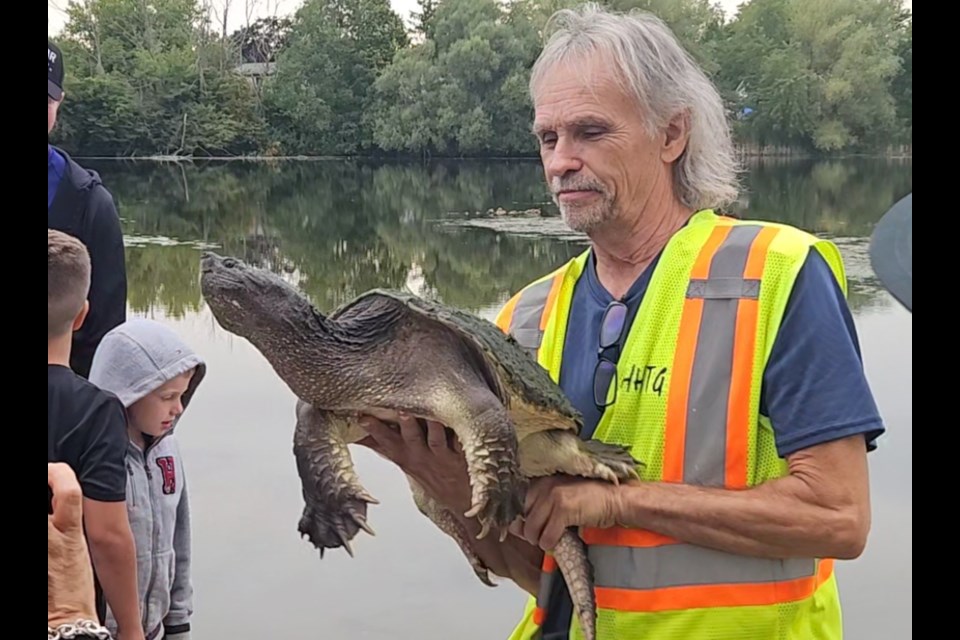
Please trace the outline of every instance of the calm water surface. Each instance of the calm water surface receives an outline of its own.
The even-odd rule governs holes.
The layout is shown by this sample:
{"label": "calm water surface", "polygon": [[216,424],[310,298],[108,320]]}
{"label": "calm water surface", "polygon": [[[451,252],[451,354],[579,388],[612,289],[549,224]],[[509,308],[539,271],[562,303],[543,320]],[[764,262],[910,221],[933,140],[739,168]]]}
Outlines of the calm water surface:
{"label": "calm water surface", "polygon": [[[489,218],[476,215],[491,209],[556,211],[547,199],[537,163],[456,163],[421,166],[334,162],[265,165],[229,164],[185,166],[102,163],[96,165],[116,195],[127,236],[130,313],[168,321],[207,358],[210,372],[178,430],[186,460],[194,530],[195,638],[317,638],[503,640],[524,608],[524,593],[507,582],[492,590],[478,582],[454,543],[415,510],[404,477],[387,462],[358,447],[352,452],[362,483],[382,502],[369,512],[376,538],[359,534],[353,560],[340,550],[323,558],[295,530],[303,504],[292,451],[294,397],[253,347],[219,328],[202,302],[198,280],[198,254],[205,246],[286,273],[325,311],[372,286],[407,287],[490,318],[513,291],[582,250],[582,239],[553,218],[508,215]],[[838,563],[847,639],[910,639],[912,623],[912,318],[878,285],[867,259],[867,241],[877,219],[913,186],[911,162],[835,161],[752,164],[738,210],[747,215],[784,221],[836,240],[844,253],[866,370],[889,430],[870,459],[874,525],[866,552],[856,561]]]}

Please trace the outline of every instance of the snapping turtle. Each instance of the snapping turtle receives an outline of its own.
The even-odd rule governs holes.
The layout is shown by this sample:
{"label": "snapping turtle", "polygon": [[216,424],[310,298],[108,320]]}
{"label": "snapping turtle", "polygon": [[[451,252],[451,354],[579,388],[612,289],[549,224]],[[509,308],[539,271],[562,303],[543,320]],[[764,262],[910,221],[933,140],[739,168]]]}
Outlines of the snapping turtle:
{"label": "snapping turtle", "polygon": [[[508,526],[522,511],[528,477],[563,473],[614,482],[637,477],[637,462],[624,447],[580,438],[581,416],[546,372],[518,344],[489,321],[404,292],[375,290],[362,294],[325,317],[301,293],[269,271],[252,268],[237,260],[205,252],[201,259],[201,292],[220,326],[252,343],[297,397],[294,449],[305,505],[298,529],[321,551],[342,546],[352,555],[350,542],[360,529],[373,533],[367,522],[367,504],[377,502],[358,481],[347,447],[368,435],[357,422],[361,412],[394,423],[400,411],[444,424],[457,436],[465,456],[472,489],[472,507],[464,516],[479,518],[481,539],[495,528],[505,540]],[[573,527],[565,532],[553,553],[568,584],[586,638],[595,638],[595,607],[592,572],[582,541]],[[457,543],[479,578],[489,585],[488,570],[471,547],[467,531],[456,516],[428,497],[412,478],[408,478],[417,508]]]}

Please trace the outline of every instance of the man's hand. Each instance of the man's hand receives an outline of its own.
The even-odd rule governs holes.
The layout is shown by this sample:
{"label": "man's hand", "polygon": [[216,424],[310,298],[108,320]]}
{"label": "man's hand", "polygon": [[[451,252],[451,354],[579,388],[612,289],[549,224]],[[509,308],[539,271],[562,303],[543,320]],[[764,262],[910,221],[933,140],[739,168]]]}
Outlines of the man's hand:
{"label": "man's hand", "polygon": [[511,532],[545,551],[551,551],[556,545],[566,528],[572,526],[585,526],[603,528],[615,527],[620,508],[619,487],[607,482],[563,475],[554,475],[533,480],[527,494],[523,517],[515,521],[510,528]]}
{"label": "man's hand", "polygon": [[416,418],[400,413],[399,431],[373,417],[363,416],[359,424],[371,435],[359,442],[394,462],[406,473],[415,478],[433,499],[460,515],[469,510],[471,505],[471,492],[465,459],[457,438],[438,422],[426,421],[426,433]]}
{"label": "man's hand", "polygon": [[401,415],[398,429],[390,426],[373,417],[364,416],[360,423],[371,435],[357,443],[376,451],[396,464],[405,472],[417,480],[429,496],[452,511],[464,527],[473,549],[494,574],[509,578],[529,593],[535,594],[538,588],[542,555],[540,550],[515,536],[509,536],[505,542],[500,543],[497,536],[488,536],[481,540],[475,539],[481,529],[475,518],[466,518],[463,514],[470,509],[472,494],[464,455],[459,442],[453,433],[437,422],[427,421],[424,428],[415,418]]}
{"label": "man's hand", "polygon": [[74,623],[79,619],[98,621],[94,601],[95,597],[92,565],[84,536],[82,522],[82,495],[80,486],[74,471],[65,463],[48,463],[48,485],[52,491],[53,515],[48,515],[48,625],[54,627],[67,623]]}

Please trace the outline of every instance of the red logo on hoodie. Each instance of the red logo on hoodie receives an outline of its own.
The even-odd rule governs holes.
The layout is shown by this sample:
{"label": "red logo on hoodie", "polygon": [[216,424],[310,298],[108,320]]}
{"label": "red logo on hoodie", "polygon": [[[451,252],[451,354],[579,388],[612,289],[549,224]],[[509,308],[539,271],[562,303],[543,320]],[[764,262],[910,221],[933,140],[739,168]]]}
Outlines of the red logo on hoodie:
{"label": "red logo on hoodie", "polygon": [[156,462],[161,471],[163,481],[162,492],[166,495],[174,494],[176,487],[176,482],[175,463],[173,455],[157,458]]}

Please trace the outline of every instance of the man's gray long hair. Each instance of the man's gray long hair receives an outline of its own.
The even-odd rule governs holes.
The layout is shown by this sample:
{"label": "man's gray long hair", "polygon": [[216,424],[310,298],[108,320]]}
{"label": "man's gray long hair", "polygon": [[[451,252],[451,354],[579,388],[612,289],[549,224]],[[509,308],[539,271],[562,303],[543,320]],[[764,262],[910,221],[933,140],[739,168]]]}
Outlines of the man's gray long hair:
{"label": "man's gray long hair", "polygon": [[653,135],[676,115],[685,112],[689,114],[689,139],[685,150],[672,167],[677,197],[685,206],[695,209],[722,207],[736,200],[738,193],[737,180],[738,168],[731,135],[722,100],[716,88],[692,58],[681,46],[669,28],[658,18],[646,11],[615,15],[590,2],[577,9],[558,10],[548,21],[546,30],[550,37],[533,67],[530,80],[530,94],[536,105],[537,89],[548,71],[559,62],[582,60],[586,55],[597,54],[610,61],[624,90],[634,97],[647,123],[648,132]]}

